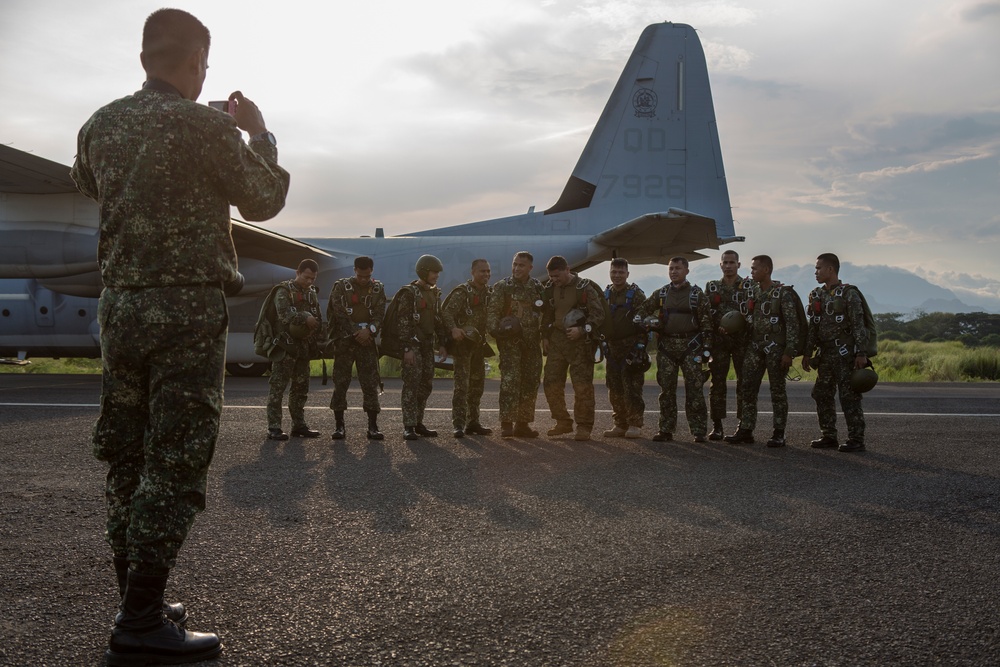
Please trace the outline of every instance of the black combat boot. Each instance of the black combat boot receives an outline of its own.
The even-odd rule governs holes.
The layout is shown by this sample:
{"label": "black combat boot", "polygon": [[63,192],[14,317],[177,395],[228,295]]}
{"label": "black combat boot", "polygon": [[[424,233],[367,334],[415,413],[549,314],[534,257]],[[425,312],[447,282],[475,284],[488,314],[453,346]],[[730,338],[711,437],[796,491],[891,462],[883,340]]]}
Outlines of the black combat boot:
{"label": "black combat boot", "polygon": [[719,441],[724,439],[724,435],[723,424],[721,420],[715,420],[713,423],[713,428],[712,432],[708,434],[708,439],[714,441]]}
{"label": "black combat boot", "polygon": [[475,422],[466,427],[465,432],[471,435],[489,435],[492,433],[492,429],[483,426],[477,422]]}
{"label": "black combat boot", "polygon": [[422,423],[418,423],[415,428],[416,433],[421,436],[426,437],[436,437],[439,433],[435,430],[429,429]]}
{"label": "black combat boot", "polygon": [[420,438],[420,436],[416,431],[415,427],[409,426],[404,426],[404,440],[416,440]]}
{"label": "black combat boot", "polygon": [[368,421],[367,438],[373,440],[383,440],[384,436],[382,432],[380,432],[377,422],[377,417],[378,413],[373,411],[367,411]]}
{"label": "black combat boot", "polygon": [[168,575],[145,575],[130,570],[127,575],[126,591],[121,604],[121,613],[112,630],[106,657],[108,665],[112,667],[153,664],[180,664],[204,661],[216,657],[223,649],[216,634],[187,631],[163,615],[163,595]]}
{"label": "black combat boot", "polygon": [[501,438],[509,438],[514,436],[514,427],[512,422],[501,422]]}
{"label": "black combat boot", "polygon": [[[164,600],[163,607],[164,616],[182,627],[188,621],[188,615],[182,603],[168,603]],[[116,573],[119,589],[120,597],[124,598],[127,583],[127,579],[129,567],[129,562],[127,557],[123,557],[113,556],[113,562]],[[114,620],[117,622],[121,616],[121,610]]]}
{"label": "black combat boot", "polygon": [[767,447],[776,448],[786,446],[784,431],[783,429],[775,429],[771,438],[767,442]]}
{"label": "black combat boot", "polygon": [[346,432],[344,420],[344,411],[335,411],[335,429],[331,435],[331,438],[335,440],[341,440],[346,438]]}

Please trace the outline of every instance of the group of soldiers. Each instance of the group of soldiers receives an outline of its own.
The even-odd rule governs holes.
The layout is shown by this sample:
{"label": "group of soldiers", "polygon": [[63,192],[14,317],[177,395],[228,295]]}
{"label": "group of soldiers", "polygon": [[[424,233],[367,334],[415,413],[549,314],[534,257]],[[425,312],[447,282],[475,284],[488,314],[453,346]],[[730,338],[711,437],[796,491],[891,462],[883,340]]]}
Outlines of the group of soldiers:
{"label": "group of soldiers", "polygon": [[[769,447],[784,447],[788,408],[785,381],[794,358],[801,355],[805,371],[816,365],[818,376],[814,392],[822,435],[810,445],[852,451],[864,450],[864,421],[860,391],[851,383],[852,371],[869,366],[861,293],[839,281],[839,258],[829,253],[817,257],[816,278],[821,285],[810,294],[807,314],[793,288],[772,279],[773,262],[766,254],[753,257],[749,276],[741,277],[739,254],[729,249],[721,255],[721,277],[701,287],[688,282],[689,265],[685,257],[672,257],[667,265],[670,282],[648,297],[629,277],[629,262],[618,257],[610,263],[610,283],[604,288],[572,272],[565,258],[555,255],[546,262],[547,282],[532,277],[534,257],[527,250],[514,254],[510,275],[490,285],[491,267],[484,258],[473,261],[468,279],[455,287],[442,302],[437,280],[444,268],[439,258],[424,254],[415,264],[417,279],[399,289],[390,302],[382,283],[372,278],[374,263],[370,257],[356,257],[353,276],[335,281],[326,306],[325,326],[316,287],[317,262],[307,259],[273,299],[279,330],[294,332],[281,358],[272,362],[268,408],[268,438],[283,441],[281,401],[288,384],[293,437],[318,437],[305,421],[304,410],[309,382],[309,360],[328,352],[334,357],[331,409],[336,419],[332,439],[346,438],[347,392],[355,366],[362,390],[368,439],[383,440],[377,419],[380,409],[379,357],[385,354],[402,359],[402,414],[405,440],[438,435],[423,422],[424,410],[432,388],[435,362],[451,354],[454,363],[453,436],[491,434],[480,418],[486,359],[494,355],[487,333],[497,341],[500,374],[499,413],[501,437],[535,438],[535,406],[540,380],[555,425],[546,432],[551,437],[571,434],[576,441],[590,440],[595,422],[594,366],[604,359],[613,424],[604,437],[641,438],[644,419],[643,379],[651,364],[650,347],[656,352],[660,418],[652,441],[672,441],[678,425],[677,388],[679,372],[684,378],[687,423],[695,442],[753,443],[758,412],[757,399],[765,371],[768,375],[774,415]],[[731,365],[735,367],[737,428],[727,436],[722,428],[727,411],[727,380]],[[850,436],[843,445],[837,439],[835,397],[839,393]],[[574,400],[572,414],[566,405],[566,376],[572,384]],[[710,377],[711,385],[707,406],[702,386]]]}

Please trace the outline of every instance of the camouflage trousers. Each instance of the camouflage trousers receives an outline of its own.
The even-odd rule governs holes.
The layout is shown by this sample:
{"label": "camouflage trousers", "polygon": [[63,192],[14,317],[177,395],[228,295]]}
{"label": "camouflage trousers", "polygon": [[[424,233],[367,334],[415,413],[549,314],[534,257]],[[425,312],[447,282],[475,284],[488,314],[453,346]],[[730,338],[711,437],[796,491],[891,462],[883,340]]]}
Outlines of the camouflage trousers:
{"label": "camouflage trousers", "polygon": [[770,352],[765,352],[763,347],[756,349],[752,343],[745,354],[741,380],[742,386],[738,393],[742,414],[739,426],[740,430],[755,431],[758,413],[758,398],[763,376],[766,370],[768,376],[773,413],[773,429],[782,431],[786,428],[788,412],[788,404],[786,388],[786,370],[780,366],[784,347],[775,345]]}
{"label": "camouflage trousers", "polygon": [[692,435],[707,435],[708,416],[703,387],[706,376],[700,365],[694,361],[694,352],[688,347],[689,339],[662,338],[658,344],[657,355],[657,381],[661,389],[659,396],[659,431],[672,433],[676,431],[678,414],[676,396],[679,370],[684,375],[685,397],[685,408],[688,424]]}
{"label": "camouflage trousers", "polygon": [[539,341],[499,340],[498,345],[501,380],[499,394],[499,417],[501,422],[532,423],[535,419],[535,407],[540,379],[542,374],[542,356]]}
{"label": "camouflage trousers", "polygon": [[[544,369],[543,388],[552,418],[558,422],[572,424],[575,418],[577,425],[592,429],[595,418],[594,361],[594,348],[589,340],[570,341],[563,331],[553,330],[549,339],[547,358]],[[574,393],[573,417],[567,409],[565,392],[567,372],[570,378]]]}
{"label": "camouflage trousers", "polygon": [[411,348],[416,356],[415,362],[412,366],[403,363],[401,373],[403,383],[401,395],[401,405],[404,428],[410,428],[422,423],[427,400],[433,389],[434,365],[435,350],[432,342],[424,342]]}
{"label": "camouflage trousers", "polygon": [[380,413],[379,392],[379,358],[375,345],[363,346],[350,339],[337,342],[333,367],[333,392],[329,408],[336,412],[347,411],[347,392],[352,379],[352,370],[356,364],[358,380],[363,394],[363,408],[365,413]]}
{"label": "camouflage trousers", "polygon": [[741,386],[746,348],[746,341],[744,336],[736,337],[718,335],[712,347],[712,359],[709,365],[711,380],[709,396],[711,418],[713,422],[725,419],[727,415],[727,380],[731,363],[734,368],[737,379],[736,390],[736,415],[739,420],[742,415]]}
{"label": "camouflage trousers", "polygon": [[634,370],[625,361],[625,356],[612,353],[606,360],[606,385],[613,412],[613,422],[615,426],[627,429],[630,426],[642,427],[644,423],[645,402],[643,397],[644,373]]}
{"label": "camouflage trousers", "polygon": [[463,429],[472,424],[480,424],[480,404],[484,392],[485,372],[483,349],[481,344],[470,345],[459,343],[453,355],[454,365],[454,389],[452,405],[452,419],[454,428]]}
{"label": "camouflage trousers", "polygon": [[106,480],[107,521],[106,538],[116,556],[125,556],[141,573],[162,574],[174,566],[178,552],[198,512],[205,508],[207,472],[214,454],[223,400],[223,382],[228,316],[225,298],[219,288],[187,286],[144,289],[104,289],[99,304],[100,339],[103,358],[101,408],[92,436],[94,457],[110,464]]}
{"label": "camouflage trousers", "polygon": [[290,354],[280,361],[272,362],[269,383],[269,392],[266,411],[269,429],[274,428],[280,429],[282,424],[282,412],[281,405],[285,389],[289,387],[288,409],[292,422],[292,428],[307,426],[304,416],[304,409],[308,396],[310,373],[309,355],[307,350],[303,348],[293,358]]}
{"label": "camouflage trousers", "polygon": [[816,382],[812,391],[812,396],[816,403],[819,423],[823,435],[837,439],[837,421],[835,403],[835,395],[839,393],[841,407],[848,427],[848,438],[864,443],[865,433],[865,422],[862,404],[862,395],[853,391],[850,385],[850,380],[854,367],[854,358],[850,356],[841,356],[835,347],[821,350]]}

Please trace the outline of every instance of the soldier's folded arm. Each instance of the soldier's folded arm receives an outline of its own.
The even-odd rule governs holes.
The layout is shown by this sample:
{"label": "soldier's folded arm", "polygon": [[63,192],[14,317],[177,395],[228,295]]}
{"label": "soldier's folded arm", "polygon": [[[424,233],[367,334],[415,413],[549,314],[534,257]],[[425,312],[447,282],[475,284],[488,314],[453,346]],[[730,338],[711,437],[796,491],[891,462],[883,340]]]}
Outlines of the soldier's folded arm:
{"label": "soldier's folded arm", "polygon": [[229,202],[236,207],[245,220],[254,222],[268,220],[278,214],[284,207],[290,181],[290,174],[277,164],[277,149],[265,140],[252,141],[252,146],[245,143],[239,130],[233,125],[216,143],[218,149],[211,152],[218,177],[222,180]]}

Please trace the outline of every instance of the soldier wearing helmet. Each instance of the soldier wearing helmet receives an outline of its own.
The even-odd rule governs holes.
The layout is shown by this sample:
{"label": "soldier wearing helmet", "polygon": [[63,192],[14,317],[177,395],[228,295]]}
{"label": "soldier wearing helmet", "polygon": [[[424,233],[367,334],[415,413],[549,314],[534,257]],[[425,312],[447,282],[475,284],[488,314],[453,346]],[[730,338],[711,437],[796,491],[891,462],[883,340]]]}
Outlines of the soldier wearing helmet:
{"label": "soldier wearing helmet", "polygon": [[[860,292],[856,287],[846,288],[839,278],[840,260],[834,253],[823,253],[816,259],[815,270],[816,281],[821,284],[810,295],[807,313],[809,317],[808,336],[802,364],[804,371],[818,363],[816,382],[812,392],[816,405],[822,436],[810,444],[814,448],[837,448],[843,452],[865,451],[865,423],[861,394],[852,385],[852,372],[871,365],[866,353],[869,335],[864,323],[864,306]],[[838,444],[835,398],[838,393],[848,429],[848,438],[844,444]],[[810,360],[815,351],[819,351],[814,360]]]}
{"label": "soldier wearing helmet", "polygon": [[540,344],[540,310],[542,287],[541,282],[532,277],[533,255],[526,251],[519,251],[513,257],[511,275],[493,284],[487,312],[487,329],[497,340],[501,380],[499,394],[499,412],[502,437],[537,437],[539,433],[530,427],[535,418],[535,406],[542,369],[542,356]]}
{"label": "soldier wearing helmet", "polygon": [[[551,413],[556,425],[547,432],[550,437],[574,432],[574,418],[576,423],[574,439],[580,441],[590,440],[595,414],[594,371],[595,349],[605,317],[604,295],[594,282],[580,277],[571,271],[565,258],[557,255],[552,257],[545,266],[550,280],[545,283],[543,300],[542,339],[543,350],[547,355],[543,379],[543,388]],[[568,372],[574,391],[574,409],[572,417],[566,408],[565,387]]]}
{"label": "soldier wearing helmet", "polygon": [[486,331],[487,311],[491,270],[489,262],[483,258],[472,261],[470,279],[456,286],[445,300],[442,309],[442,318],[445,329],[449,332],[454,366],[454,389],[452,407],[453,435],[459,439],[467,434],[478,435],[489,435],[492,431],[480,423],[480,403],[484,391],[485,373],[484,353],[489,349],[481,333]]}
{"label": "soldier wearing helmet", "polygon": [[394,298],[398,300],[398,331],[400,347],[403,353],[401,374],[403,382],[401,402],[405,439],[410,440],[437,436],[437,431],[427,428],[423,420],[427,400],[433,388],[435,349],[442,360],[448,355],[444,345],[447,336],[442,323],[440,309],[441,291],[436,285],[443,266],[440,260],[432,255],[422,255],[414,265],[418,279],[402,287]]}
{"label": "soldier wearing helmet", "polygon": [[267,408],[268,438],[274,440],[287,440],[289,436],[282,429],[282,398],[290,383],[288,408],[292,421],[291,436],[296,437],[317,437],[320,433],[309,428],[305,421],[304,410],[308,395],[310,371],[310,359],[319,354],[318,345],[322,322],[320,306],[315,283],[319,267],[313,259],[305,259],[300,262],[294,279],[281,283],[274,297],[274,304],[278,333],[285,341],[285,357],[272,361]]}
{"label": "soldier wearing helmet", "polygon": [[[739,330],[738,320],[730,314],[735,313],[738,319],[742,307],[746,304],[751,281],[739,275],[740,262],[738,253],[733,249],[722,252],[720,266],[723,275],[720,279],[708,281],[704,290],[709,300],[714,337],[713,355],[709,367],[711,382],[709,397],[710,416],[714,428],[708,436],[710,440],[722,440],[724,436],[723,421],[727,415],[727,380],[731,364],[735,368],[736,382],[736,415],[739,420],[741,416],[741,376],[747,340],[745,329]],[[730,331],[735,323],[736,330]]]}

